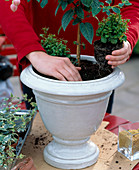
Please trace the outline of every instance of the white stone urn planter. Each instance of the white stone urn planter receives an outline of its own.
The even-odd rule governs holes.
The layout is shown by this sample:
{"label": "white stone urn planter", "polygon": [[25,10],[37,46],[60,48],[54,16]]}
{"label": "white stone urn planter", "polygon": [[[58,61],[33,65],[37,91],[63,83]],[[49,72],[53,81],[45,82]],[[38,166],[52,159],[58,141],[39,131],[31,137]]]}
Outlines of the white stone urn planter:
{"label": "white stone urn planter", "polygon": [[[99,153],[98,147],[90,140],[90,136],[97,130],[101,123],[105,114],[108,101],[110,95],[113,89],[114,89],[121,85],[124,81],[124,75],[119,68],[115,68],[113,72],[108,76],[100,79],[88,81],[69,82],[54,80],[42,77],[37,74],[33,71],[32,66],[28,66],[21,74],[21,80],[24,84],[33,89],[39,109],[40,114],[44,124],[47,129],[53,136],[54,140],[45,147],[44,152],[44,158],[47,163],[55,167],[63,169],[77,169],[84,168],[93,164],[97,161]],[[90,60],[95,59],[91,56],[82,56],[83,59],[86,58]]]}

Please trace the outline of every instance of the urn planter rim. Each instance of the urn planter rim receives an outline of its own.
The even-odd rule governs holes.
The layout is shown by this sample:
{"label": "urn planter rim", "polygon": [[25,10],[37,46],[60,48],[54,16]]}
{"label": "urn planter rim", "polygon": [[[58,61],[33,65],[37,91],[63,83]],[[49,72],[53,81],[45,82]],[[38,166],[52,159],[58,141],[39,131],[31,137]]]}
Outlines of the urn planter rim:
{"label": "urn planter rim", "polygon": [[[96,94],[105,92],[110,91],[118,87],[123,83],[125,78],[123,73],[118,67],[114,69],[112,73],[109,75],[103,78],[94,80],[82,81],[65,81],[55,80],[43,77],[39,75],[34,72],[31,65],[29,66],[23,70],[20,77],[22,82],[27,86],[35,90],[39,90],[38,91],[52,94],[65,95],[69,95],[74,96],[79,95],[79,96],[83,95]],[[82,55],[83,58],[91,58],[94,56],[90,56]]]}

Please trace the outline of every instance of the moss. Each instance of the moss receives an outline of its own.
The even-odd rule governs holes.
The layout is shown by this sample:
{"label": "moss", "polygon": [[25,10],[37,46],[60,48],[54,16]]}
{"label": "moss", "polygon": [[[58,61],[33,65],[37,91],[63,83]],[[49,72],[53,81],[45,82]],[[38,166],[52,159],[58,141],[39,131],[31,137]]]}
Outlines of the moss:
{"label": "moss", "polygon": [[120,132],[119,135],[119,147],[122,148],[127,148],[127,149],[131,147],[132,147],[132,154],[135,154],[138,150],[139,152],[139,129],[132,129],[134,130],[130,130],[126,131],[126,130]]}

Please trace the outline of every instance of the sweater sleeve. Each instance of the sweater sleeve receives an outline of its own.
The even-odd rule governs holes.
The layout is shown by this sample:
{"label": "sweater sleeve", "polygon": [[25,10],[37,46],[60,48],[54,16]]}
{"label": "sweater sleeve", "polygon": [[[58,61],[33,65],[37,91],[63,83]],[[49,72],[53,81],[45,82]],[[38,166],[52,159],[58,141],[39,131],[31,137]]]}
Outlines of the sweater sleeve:
{"label": "sweater sleeve", "polygon": [[128,19],[130,19],[130,23],[128,24],[129,26],[128,30],[126,34],[127,36],[127,40],[130,42],[132,51],[134,47],[139,38],[139,0],[130,0],[130,4],[131,3],[133,4],[130,6],[128,6],[124,8],[121,11],[121,15],[122,13],[123,18]]}
{"label": "sweater sleeve", "polygon": [[29,62],[25,56],[29,53],[33,51],[45,51],[42,47],[39,41],[40,41],[38,37],[34,31],[30,22],[31,22],[31,9],[30,7],[31,3],[27,3],[27,0],[22,0],[20,5],[19,6],[17,11],[16,12],[12,12],[10,8],[10,4],[13,2],[10,0],[9,2],[4,0],[1,0],[0,3],[0,24],[2,27],[2,28],[6,35],[12,43],[14,46],[16,50],[18,58],[18,62],[23,65],[25,65],[29,63]]}

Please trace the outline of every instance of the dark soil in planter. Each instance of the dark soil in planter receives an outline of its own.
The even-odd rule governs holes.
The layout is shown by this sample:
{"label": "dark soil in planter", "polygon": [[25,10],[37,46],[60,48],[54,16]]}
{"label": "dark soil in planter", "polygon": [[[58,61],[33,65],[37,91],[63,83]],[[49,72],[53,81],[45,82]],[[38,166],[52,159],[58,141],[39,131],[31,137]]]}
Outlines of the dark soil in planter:
{"label": "dark soil in planter", "polygon": [[[108,44],[101,43],[99,39],[98,41],[95,41],[94,46],[95,58],[97,62],[98,63],[94,62],[85,60],[81,60],[81,66],[80,64],[81,69],[80,74],[82,78],[83,81],[99,79],[109,75],[113,70],[110,65],[106,64],[109,62],[105,59],[106,55],[113,53],[111,52],[113,51],[122,48],[122,43],[114,44],[106,43]],[[55,79],[56,81],[56,78],[49,76],[44,75],[40,73],[34,68],[33,67],[34,72],[40,75],[41,76],[52,79]],[[76,59],[72,58],[72,61]],[[77,66],[76,64],[75,66]]]}
{"label": "dark soil in planter", "polygon": [[[106,70],[104,73],[103,70],[98,67],[100,66],[96,63],[92,63],[91,61],[83,60],[81,62],[81,71],[79,71],[79,72],[81,76],[83,81],[92,80],[93,80],[97,79],[102,78],[110,74],[110,72]],[[56,78],[49,76],[45,76],[47,75],[42,74],[39,72],[33,67],[34,72],[41,76],[52,79],[57,80]]]}
{"label": "dark soil in planter", "polygon": [[[92,61],[82,60],[81,63],[80,68],[81,66],[81,71],[79,71],[80,74],[83,81],[92,80],[98,79],[106,76],[110,74],[108,71],[102,72],[104,71],[99,69],[99,65],[95,63],[90,62]],[[39,72],[33,67],[34,72],[41,76],[52,79],[57,80],[56,78],[49,76],[45,76],[47,75],[42,74]]]}
{"label": "dark soil in planter", "polygon": [[106,70],[104,73],[103,70],[102,71],[97,63],[92,63],[91,61],[83,60],[81,62],[81,71],[79,71],[80,74],[83,81],[92,80],[93,80],[97,79],[102,78],[109,75],[110,73]]}

